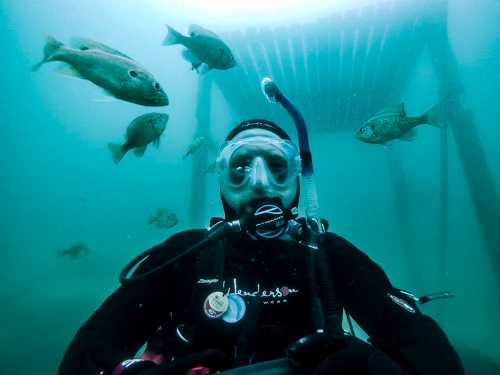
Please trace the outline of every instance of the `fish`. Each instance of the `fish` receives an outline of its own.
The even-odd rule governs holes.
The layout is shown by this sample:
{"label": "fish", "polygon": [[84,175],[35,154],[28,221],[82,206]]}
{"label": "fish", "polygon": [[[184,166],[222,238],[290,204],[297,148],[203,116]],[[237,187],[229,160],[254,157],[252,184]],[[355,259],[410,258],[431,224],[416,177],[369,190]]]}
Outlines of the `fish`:
{"label": "fish", "polygon": [[155,225],[159,229],[168,229],[173,227],[178,224],[179,220],[176,214],[172,211],[166,208],[158,208],[152,213],[151,213],[147,222],[147,225]]}
{"label": "fish", "polygon": [[86,257],[90,254],[90,249],[85,243],[81,242],[77,242],[69,247],[60,251],[60,255],[74,259],[80,259]]}
{"label": "fish", "polygon": [[154,76],[137,62],[109,47],[96,43],[86,45],[94,48],[82,49],[82,43],[78,49],[65,45],[49,35],[44,48],[44,58],[32,67],[32,71],[36,71],[47,62],[57,61],[65,63],[58,69],[59,73],[83,79],[90,81],[103,89],[105,93],[115,98],[145,106],[167,106],[169,102],[168,96]]}
{"label": "fish", "polygon": [[189,145],[186,152],[183,157],[183,159],[184,159],[190,155],[192,155],[198,150],[199,150],[204,143],[205,141],[205,137],[198,137]]}
{"label": "fish", "polygon": [[156,113],[154,112],[141,115],[134,119],[127,128],[125,137],[126,141],[122,145],[114,143],[108,143],[108,148],[112,155],[112,160],[117,164],[121,161],[124,156],[129,150],[134,149],[134,154],[139,157],[143,156],[147,147],[151,142],[156,148],[159,148],[160,142],[160,137],[164,131],[169,117],[168,114],[162,113]]}
{"label": "fish", "polygon": [[410,117],[406,115],[404,104],[402,103],[395,107],[389,107],[382,110],[366,121],[360,129],[355,132],[355,137],[362,142],[374,144],[384,144],[389,141],[397,139],[404,141],[411,141],[415,140],[417,136],[415,127],[423,124],[427,124],[436,127],[441,127],[441,104],[435,105],[424,114],[420,116]]}
{"label": "fish", "polygon": [[216,161],[214,160],[203,169],[203,173],[208,174],[214,174],[216,171]]}
{"label": "fish", "polygon": [[180,44],[187,48],[182,53],[183,58],[192,64],[192,70],[199,72],[200,65],[206,64],[207,68],[204,72],[213,69],[226,70],[236,66],[236,61],[233,54],[230,49],[222,40],[218,35],[198,25],[191,25],[188,30],[188,35],[187,37],[168,25],[167,26],[168,33],[162,44],[166,46]]}

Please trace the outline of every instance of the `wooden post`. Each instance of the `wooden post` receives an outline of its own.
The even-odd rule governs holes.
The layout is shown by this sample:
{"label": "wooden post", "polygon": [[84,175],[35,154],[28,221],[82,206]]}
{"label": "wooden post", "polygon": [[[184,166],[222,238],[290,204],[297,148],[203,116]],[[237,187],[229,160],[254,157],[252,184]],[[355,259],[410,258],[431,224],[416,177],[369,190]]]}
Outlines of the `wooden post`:
{"label": "wooden post", "polygon": [[401,242],[401,250],[402,258],[406,260],[408,278],[413,288],[418,288],[419,285],[422,285],[422,271],[414,266],[418,263],[416,257],[418,253],[416,248],[412,240],[413,238],[412,228],[409,224],[408,215],[410,208],[408,197],[409,196],[407,180],[405,173],[398,155],[392,150],[386,153],[388,165],[390,172],[394,198],[394,210],[397,220],[400,233]]}
{"label": "wooden post", "polygon": [[449,43],[447,34],[446,7],[432,11],[434,16],[429,19],[427,27],[428,33],[428,42],[435,71],[439,81],[440,96],[443,101],[445,113],[449,122],[449,126],[454,137],[458,152],[464,171],[465,178],[470,192],[482,235],[486,243],[488,252],[497,283],[500,287],[500,201],[496,191],[493,176],[488,166],[484,151],[477,130],[472,113],[464,108],[460,100],[463,88],[459,78],[457,62]]}
{"label": "wooden post", "polygon": [[440,265],[439,267],[443,285],[441,287],[446,287],[446,281],[448,274],[448,230],[449,232],[448,213],[449,208],[448,201],[449,182],[448,163],[448,123],[442,125],[441,132],[440,147],[441,151],[440,158],[440,234],[439,246],[440,250]]}
{"label": "wooden post", "polygon": [[204,172],[208,164],[209,145],[212,143],[210,132],[211,93],[212,85],[212,80],[209,74],[199,76],[198,87],[198,91],[196,107],[196,129],[193,138],[201,137],[205,137],[204,145],[193,155],[192,166],[191,189],[191,193],[189,205],[189,225],[192,227],[204,227],[208,224],[205,217],[205,209],[207,186],[207,176]]}

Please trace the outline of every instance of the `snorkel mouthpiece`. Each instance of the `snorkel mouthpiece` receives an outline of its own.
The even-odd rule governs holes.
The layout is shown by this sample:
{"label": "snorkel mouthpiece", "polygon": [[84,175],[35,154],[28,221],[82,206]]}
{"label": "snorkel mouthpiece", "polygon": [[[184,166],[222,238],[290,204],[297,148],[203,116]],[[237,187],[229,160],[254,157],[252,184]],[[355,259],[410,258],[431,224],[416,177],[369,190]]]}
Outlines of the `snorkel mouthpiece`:
{"label": "snorkel mouthpiece", "polygon": [[262,79],[261,84],[261,89],[265,97],[266,97],[268,101],[272,103],[276,103],[277,101],[277,97],[280,93],[281,94],[277,86],[272,80],[271,78],[267,77],[266,77]]}

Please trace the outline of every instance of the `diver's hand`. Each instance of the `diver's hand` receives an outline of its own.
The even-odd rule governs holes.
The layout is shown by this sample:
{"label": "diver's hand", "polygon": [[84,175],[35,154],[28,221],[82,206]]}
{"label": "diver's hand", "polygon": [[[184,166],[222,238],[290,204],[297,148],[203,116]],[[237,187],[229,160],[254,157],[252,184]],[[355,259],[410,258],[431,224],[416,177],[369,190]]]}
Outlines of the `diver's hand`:
{"label": "diver's hand", "polygon": [[[147,369],[132,373],[134,375],[183,375],[195,367],[202,366],[209,369],[211,374],[223,368],[227,360],[225,353],[221,350],[215,349],[211,349],[201,352],[192,354],[175,360],[171,362],[166,363]],[[129,375],[129,373],[123,373],[123,375]]]}

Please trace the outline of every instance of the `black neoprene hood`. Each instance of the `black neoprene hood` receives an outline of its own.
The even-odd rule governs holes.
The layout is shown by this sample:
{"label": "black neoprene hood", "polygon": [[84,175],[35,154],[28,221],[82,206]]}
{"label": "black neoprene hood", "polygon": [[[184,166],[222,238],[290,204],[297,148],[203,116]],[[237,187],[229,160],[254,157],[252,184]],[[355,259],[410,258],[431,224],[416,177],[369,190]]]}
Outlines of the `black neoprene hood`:
{"label": "black neoprene hood", "polygon": [[267,120],[261,119],[252,119],[244,121],[239,124],[234,128],[232,130],[228,135],[224,141],[228,141],[234,138],[235,136],[243,131],[251,129],[261,129],[269,131],[277,135],[283,139],[290,140],[289,136],[283,129],[273,122]]}
{"label": "black neoprene hood", "polygon": [[[268,120],[260,119],[250,119],[242,122],[235,127],[231,131],[226,138],[225,141],[229,141],[235,137],[243,131],[251,129],[263,129],[271,132],[277,135],[281,138],[286,140],[290,140],[289,136],[283,129],[273,122]],[[236,219],[238,216],[236,212],[228,205],[221,192],[220,195],[225,214],[226,219],[231,220]],[[296,195],[291,203],[290,207],[297,207],[298,205],[300,194],[300,185],[298,177],[297,180],[297,186],[298,186]]]}

